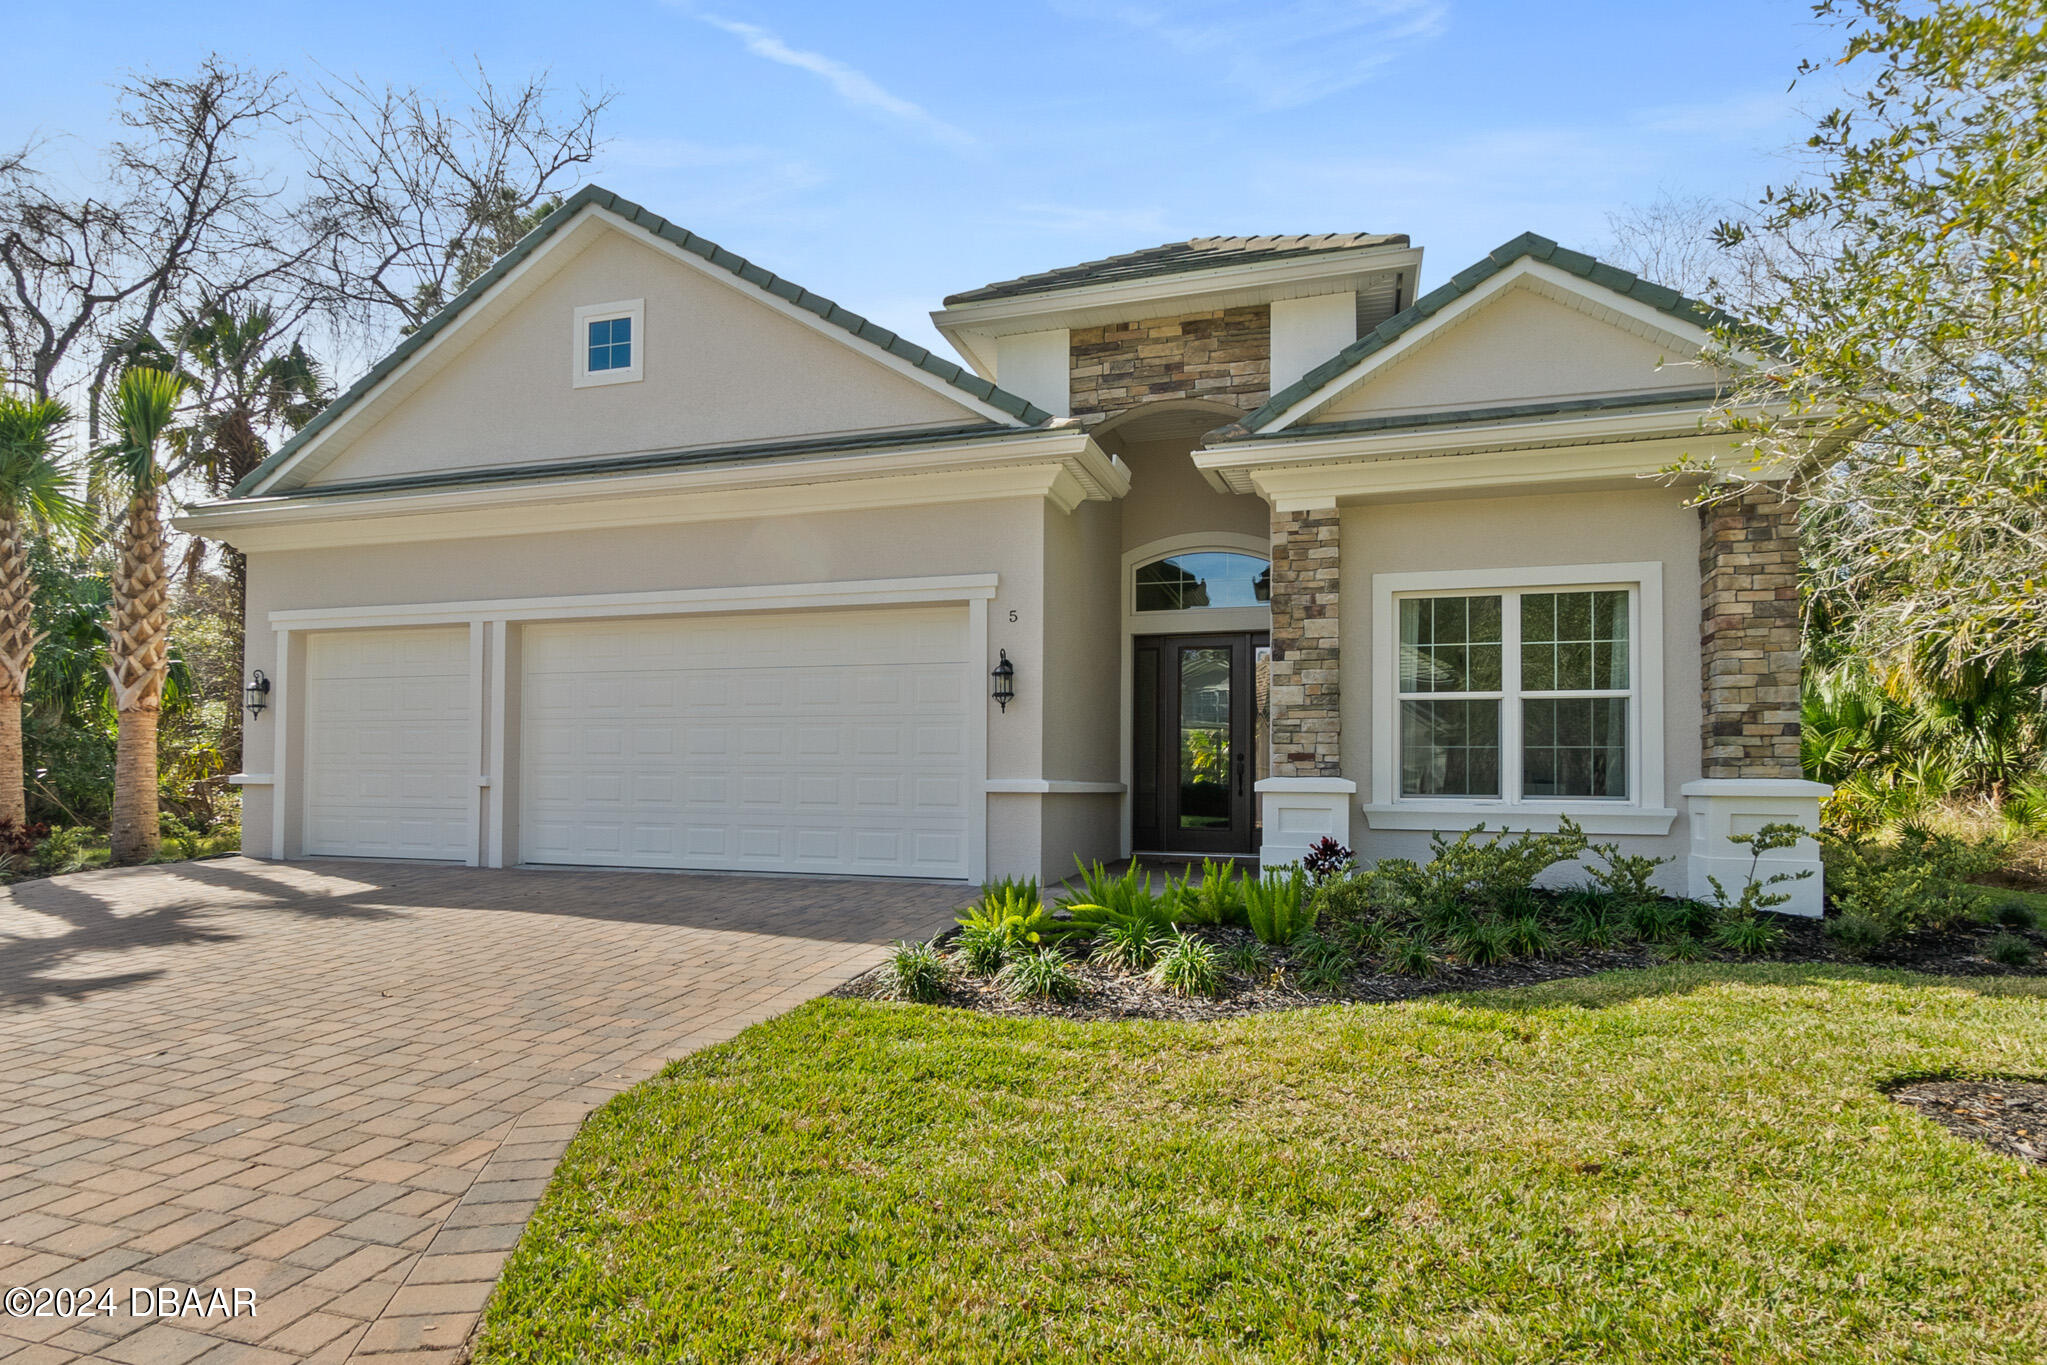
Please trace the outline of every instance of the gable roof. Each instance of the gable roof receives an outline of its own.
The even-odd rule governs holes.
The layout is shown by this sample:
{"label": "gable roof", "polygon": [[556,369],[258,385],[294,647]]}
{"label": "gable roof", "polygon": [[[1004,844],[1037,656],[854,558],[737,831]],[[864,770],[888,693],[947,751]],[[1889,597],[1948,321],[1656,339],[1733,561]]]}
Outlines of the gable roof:
{"label": "gable roof", "polygon": [[603,209],[670,244],[703,259],[764,292],[811,313],[861,343],[891,355],[1030,427],[1054,420],[1053,414],[812,291],[803,288],[595,184],[584,187],[548,215],[482,274],[393,349],[227,493],[230,498],[249,496],[304,450],[306,446],[428,346],[476,302],[588,207]]}
{"label": "gable roof", "polygon": [[1457,274],[1280,391],[1243,420],[1211,435],[1221,439],[1237,439],[1257,434],[1294,407],[1523,258],[1537,260],[1700,328],[1742,325],[1734,316],[1531,232],[1524,232]]}
{"label": "gable roof", "polygon": [[1319,253],[1380,246],[1408,246],[1407,234],[1327,233],[1306,235],[1214,236],[1187,240],[1023,276],[947,296],[942,302],[947,306],[1223,267],[1260,263]]}

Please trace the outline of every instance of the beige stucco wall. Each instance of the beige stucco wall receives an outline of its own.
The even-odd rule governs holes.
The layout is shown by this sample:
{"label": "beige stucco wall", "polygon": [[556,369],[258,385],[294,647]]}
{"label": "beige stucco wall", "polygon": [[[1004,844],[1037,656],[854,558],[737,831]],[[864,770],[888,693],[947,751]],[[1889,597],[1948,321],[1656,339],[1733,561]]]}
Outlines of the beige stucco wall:
{"label": "beige stucco wall", "polygon": [[1655,390],[1695,388],[1713,383],[1713,374],[1664,346],[1523,287],[1514,287],[1455,321],[1404,357],[1373,373],[1318,411],[1312,420],[1319,421]]}
{"label": "beige stucco wall", "polygon": [[[359,434],[309,481],[314,485],[439,470],[987,420],[959,402],[862,354],[861,343],[827,335],[773,310],[759,291],[712,266],[702,271],[622,232],[605,231],[415,390],[404,403]],[[580,388],[572,386],[575,308],[643,298],[642,381]]]}
{"label": "beige stucco wall", "polygon": [[1120,456],[1131,471],[1131,488],[1120,504],[1122,549],[1126,551],[1170,537],[1198,531],[1229,531],[1264,538],[1270,531],[1269,505],[1258,496],[1217,493],[1190,460],[1191,440],[1181,437],[1158,441],[1129,441],[1122,446]]}
{"label": "beige stucco wall", "polygon": [[[1682,489],[1647,487],[1637,490],[1398,503],[1344,508],[1341,521],[1343,774],[1359,783],[1359,801],[1370,801],[1373,688],[1391,682],[1375,676],[1372,660],[1372,574],[1439,570],[1514,569],[1552,565],[1659,561],[1663,566],[1663,722],[1664,790],[1645,794],[1644,804],[1684,811],[1681,784],[1701,776],[1698,520]],[[1670,890],[1682,893],[1687,830],[1681,813],[1667,836],[1594,836],[1622,844],[1629,852],[1676,858],[1662,870]],[[1362,856],[1428,858],[1428,835],[1424,832],[1371,830],[1359,813],[1353,817],[1354,838]]]}

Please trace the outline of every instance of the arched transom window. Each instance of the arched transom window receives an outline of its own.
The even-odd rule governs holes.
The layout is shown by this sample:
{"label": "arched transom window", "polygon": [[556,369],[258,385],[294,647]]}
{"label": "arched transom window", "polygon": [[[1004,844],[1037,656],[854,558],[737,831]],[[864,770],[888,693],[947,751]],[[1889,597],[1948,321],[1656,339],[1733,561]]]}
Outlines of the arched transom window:
{"label": "arched transom window", "polygon": [[1269,604],[1270,568],[1267,560],[1253,555],[1221,551],[1199,551],[1170,555],[1139,566],[1134,573],[1134,608],[1139,613],[1218,608],[1260,607]]}

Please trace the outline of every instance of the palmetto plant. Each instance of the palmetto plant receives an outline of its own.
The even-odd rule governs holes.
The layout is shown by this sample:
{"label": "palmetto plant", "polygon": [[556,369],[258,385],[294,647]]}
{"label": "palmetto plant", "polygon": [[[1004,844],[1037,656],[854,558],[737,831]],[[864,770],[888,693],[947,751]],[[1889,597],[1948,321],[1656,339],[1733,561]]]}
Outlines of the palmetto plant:
{"label": "palmetto plant", "polygon": [[32,531],[77,524],[82,510],[70,493],[70,475],[59,459],[60,436],[71,414],[57,401],[0,394],[0,825],[27,826],[23,768],[22,706],[35,649],[43,635],[35,629],[28,537]]}
{"label": "palmetto plant", "polygon": [[119,380],[112,405],[114,441],[94,452],[95,472],[104,487],[124,498],[108,626],[108,671],[119,721],[110,853],[117,864],[145,861],[159,849],[157,728],[168,664],[168,588],[159,492],[168,474],[163,459],[164,437],[187,385],[181,376],[146,368],[131,368]]}

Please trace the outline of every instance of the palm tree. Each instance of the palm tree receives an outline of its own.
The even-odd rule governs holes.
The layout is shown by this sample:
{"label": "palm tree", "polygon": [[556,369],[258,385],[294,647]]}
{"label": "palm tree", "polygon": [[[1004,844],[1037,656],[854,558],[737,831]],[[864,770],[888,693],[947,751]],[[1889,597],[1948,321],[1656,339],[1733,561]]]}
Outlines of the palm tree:
{"label": "palm tree", "polygon": [[160,847],[158,803],[157,727],[168,663],[168,587],[159,494],[168,474],[159,452],[187,383],[181,376],[139,366],[124,372],[113,395],[115,442],[95,452],[96,473],[126,500],[113,579],[108,638],[108,670],[117,709],[118,725],[111,851],[115,863],[146,862]]}
{"label": "palm tree", "polygon": [[71,416],[62,402],[0,394],[0,829],[25,830],[27,820],[23,760],[22,706],[35,649],[42,636],[35,628],[27,532],[77,524],[82,510],[69,491],[70,475],[61,464],[58,452],[62,431]]}
{"label": "palm tree", "polygon": [[[260,305],[239,314],[217,305],[182,318],[170,336],[170,349],[190,364],[189,381],[198,415],[169,435],[180,456],[180,464],[203,477],[210,492],[223,495],[253,472],[271,453],[265,430],[298,430],[315,416],[331,395],[323,371],[295,339],[285,348],[274,312]],[[246,577],[246,557],[229,546],[222,549],[240,629],[242,623]],[[169,355],[160,360],[144,358],[137,362],[158,369],[170,369]]]}

